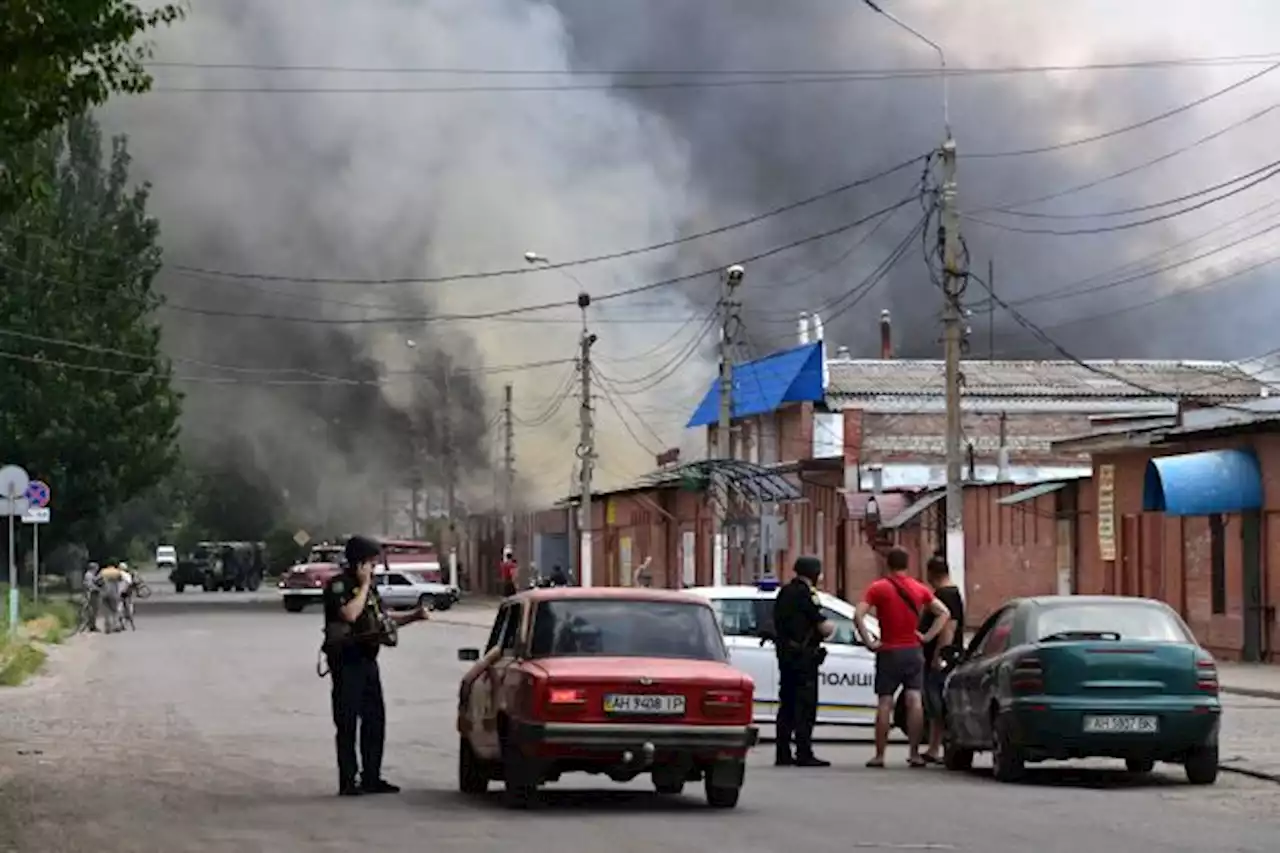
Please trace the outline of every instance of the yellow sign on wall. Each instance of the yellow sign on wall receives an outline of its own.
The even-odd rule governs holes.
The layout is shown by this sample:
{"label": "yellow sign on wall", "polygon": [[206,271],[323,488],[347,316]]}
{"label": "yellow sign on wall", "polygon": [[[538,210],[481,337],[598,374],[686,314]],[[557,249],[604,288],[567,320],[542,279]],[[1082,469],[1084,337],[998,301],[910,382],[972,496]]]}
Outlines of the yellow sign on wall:
{"label": "yellow sign on wall", "polygon": [[609,498],[606,502],[606,525],[611,526],[616,526],[617,522],[617,506],[615,501]]}
{"label": "yellow sign on wall", "polygon": [[1115,466],[1110,464],[1098,465],[1098,498],[1097,503],[1098,525],[1098,539],[1100,556],[1103,561],[1116,561],[1115,510]]}

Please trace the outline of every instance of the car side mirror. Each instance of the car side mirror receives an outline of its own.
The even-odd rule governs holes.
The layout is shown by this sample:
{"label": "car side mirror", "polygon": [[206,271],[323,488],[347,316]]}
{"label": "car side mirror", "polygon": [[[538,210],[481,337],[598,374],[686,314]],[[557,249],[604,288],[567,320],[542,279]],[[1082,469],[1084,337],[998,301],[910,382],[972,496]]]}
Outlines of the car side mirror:
{"label": "car side mirror", "polygon": [[457,655],[458,660],[464,662],[474,662],[480,660],[480,650],[476,648],[464,648],[458,650]]}

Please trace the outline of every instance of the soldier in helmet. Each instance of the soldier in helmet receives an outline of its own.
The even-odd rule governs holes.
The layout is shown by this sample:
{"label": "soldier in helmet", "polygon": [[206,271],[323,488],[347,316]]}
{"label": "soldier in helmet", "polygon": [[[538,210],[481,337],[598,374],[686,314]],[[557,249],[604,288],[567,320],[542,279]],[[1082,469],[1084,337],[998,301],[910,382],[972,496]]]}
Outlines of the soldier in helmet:
{"label": "soldier in helmet", "polygon": [[[324,589],[325,633],[324,651],[332,680],[332,700],[339,779],[339,795],[346,796],[399,792],[399,788],[381,777],[381,767],[385,737],[385,709],[377,657],[381,645],[394,645],[394,627],[428,619],[425,606],[406,614],[390,614],[384,611],[374,583],[374,571],[382,553],[381,544],[367,537],[354,535],[345,544],[345,564],[343,571],[330,580]],[[357,764],[357,728],[359,732],[360,760]]]}

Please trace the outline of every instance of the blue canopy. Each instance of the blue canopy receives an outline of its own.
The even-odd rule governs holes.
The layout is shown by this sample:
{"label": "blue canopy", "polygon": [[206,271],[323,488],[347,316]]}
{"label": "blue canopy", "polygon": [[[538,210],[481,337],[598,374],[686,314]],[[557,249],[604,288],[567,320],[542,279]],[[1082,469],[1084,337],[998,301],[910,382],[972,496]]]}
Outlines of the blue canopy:
{"label": "blue canopy", "polygon": [[1241,450],[1217,450],[1156,458],[1149,461],[1145,472],[1143,504],[1144,511],[1155,511],[1177,516],[1225,514],[1260,509],[1263,505],[1263,487],[1258,460],[1252,452]]}
{"label": "blue canopy", "polygon": [[[824,400],[823,373],[824,354],[822,342],[816,342],[772,354],[763,358],[733,366],[732,417],[736,419],[774,411],[786,402],[819,401]],[[720,401],[720,380],[716,378],[687,424],[688,428],[706,426],[718,421]]]}

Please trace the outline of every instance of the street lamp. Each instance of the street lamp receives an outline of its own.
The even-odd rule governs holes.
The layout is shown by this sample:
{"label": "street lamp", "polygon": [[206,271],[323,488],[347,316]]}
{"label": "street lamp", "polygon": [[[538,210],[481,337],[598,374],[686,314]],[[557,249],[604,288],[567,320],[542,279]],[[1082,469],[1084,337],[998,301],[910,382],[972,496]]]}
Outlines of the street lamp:
{"label": "street lamp", "polygon": [[945,53],[941,46],[882,7],[874,0],[864,0],[865,4],[874,11],[886,18],[930,47],[939,55],[942,79],[944,123],[948,139],[951,135],[949,119],[949,82],[948,67]]}

